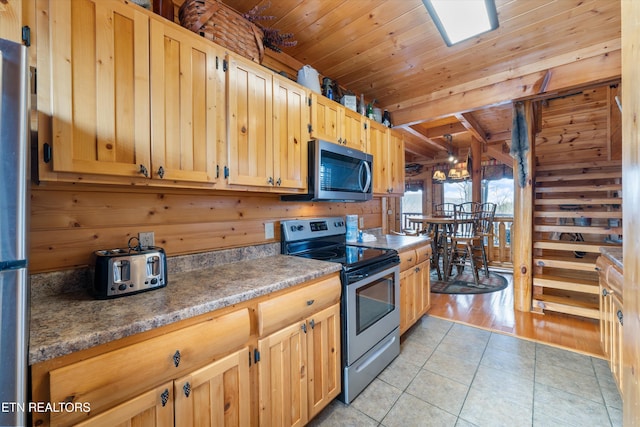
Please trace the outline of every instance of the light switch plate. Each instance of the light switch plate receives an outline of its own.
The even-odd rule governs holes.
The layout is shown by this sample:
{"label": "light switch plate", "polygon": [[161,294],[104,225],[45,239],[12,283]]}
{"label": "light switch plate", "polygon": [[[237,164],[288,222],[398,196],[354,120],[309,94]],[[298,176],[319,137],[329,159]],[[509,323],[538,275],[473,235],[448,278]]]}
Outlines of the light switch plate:
{"label": "light switch plate", "polygon": [[145,249],[154,246],[154,232],[152,231],[150,232],[139,232],[138,234],[138,238],[140,246]]}
{"label": "light switch plate", "polygon": [[364,219],[363,217],[359,217],[359,228],[362,229],[364,228]]}
{"label": "light switch plate", "polygon": [[271,223],[265,223],[265,239],[273,239],[274,237],[274,223],[270,222]]}

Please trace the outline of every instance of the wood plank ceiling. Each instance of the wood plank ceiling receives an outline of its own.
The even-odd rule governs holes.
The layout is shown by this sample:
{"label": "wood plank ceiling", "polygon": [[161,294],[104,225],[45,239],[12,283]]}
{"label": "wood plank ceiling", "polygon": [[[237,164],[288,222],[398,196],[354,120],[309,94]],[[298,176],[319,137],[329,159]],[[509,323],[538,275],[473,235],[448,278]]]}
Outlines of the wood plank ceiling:
{"label": "wood plank ceiling", "polygon": [[509,161],[504,152],[508,150],[511,131],[511,100],[552,95],[593,83],[610,81],[613,75],[619,77],[621,24],[619,0],[495,0],[499,21],[498,29],[448,48],[436,29],[421,0],[223,0],[227,4],[241,12],[246,12],[258,5],[269,5],[263,14],[276,17],[264,25],[294,35],[297,45],[282,50],[303,64],[308,64],[356,94],[363,94],[367,100],[377,99],[377,107],[389,109],[395,126],[405,130],[407,159],[437,161],[446,155],[445,133],[453,135],[455,149],[466,150],[473,136],[483,143],[483,157]]}

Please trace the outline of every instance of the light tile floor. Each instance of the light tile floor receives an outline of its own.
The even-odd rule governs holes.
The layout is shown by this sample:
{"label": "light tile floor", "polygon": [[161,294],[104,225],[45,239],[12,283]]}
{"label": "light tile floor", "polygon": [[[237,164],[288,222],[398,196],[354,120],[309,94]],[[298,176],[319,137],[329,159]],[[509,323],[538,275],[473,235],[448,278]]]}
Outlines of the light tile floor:
{"label": "light tile floor", "polygon": [[387,427],[440,426],[509,426],[547,426],[622,426],[622,402],[606,361],[541,344],[436,318],[425,316],[406,336],[401,347],[401,353],[349,406],[335,400],[311,422],[310,426],[383,426]]}

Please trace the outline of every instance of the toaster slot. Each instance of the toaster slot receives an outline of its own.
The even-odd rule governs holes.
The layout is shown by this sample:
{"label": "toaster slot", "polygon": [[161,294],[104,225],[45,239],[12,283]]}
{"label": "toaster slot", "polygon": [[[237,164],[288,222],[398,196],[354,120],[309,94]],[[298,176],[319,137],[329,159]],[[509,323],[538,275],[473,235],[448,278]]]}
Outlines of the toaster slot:
{"label": "toaster slot", "polygon": [[113,282],[125,282],[130,280],[131,276],[130,262],[127,260],[119,260],[113,262]]}
{"label": "toaster slot", "polygon": [[147,262],[146,266],[147,270],[147,277],[158,276],[160,273],[160,257],[156,255],[152,256],[147,257]]}

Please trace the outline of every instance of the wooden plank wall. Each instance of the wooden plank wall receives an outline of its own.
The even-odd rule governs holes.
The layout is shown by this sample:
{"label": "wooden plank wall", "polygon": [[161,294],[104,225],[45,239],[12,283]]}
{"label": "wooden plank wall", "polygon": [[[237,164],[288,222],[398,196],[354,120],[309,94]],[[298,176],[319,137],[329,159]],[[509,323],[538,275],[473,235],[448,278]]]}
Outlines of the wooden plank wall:
{"label": "wooden plank wall", "polygon": [[[365,228],[382,227],[382,198],[363,203],[333,203],[281,202],[278,196],[248,193],[210,192],[195,190],[130,189],[126,187],[90,186],[62,184],[33,185],[31,195],[30,272],[34,273],[86,266],[90,263],[92,251],[100,249],[126,247],[128,239],[139,232],[154,231],[156,245],[163,247],[170,256],[275,242],[280,242],[280,220],[304,217],[343,216],[347,214],[358,214],[364,218]],[[265,239],[264,226],[266,222],[274,222],[275,234],[274,239]]]}

